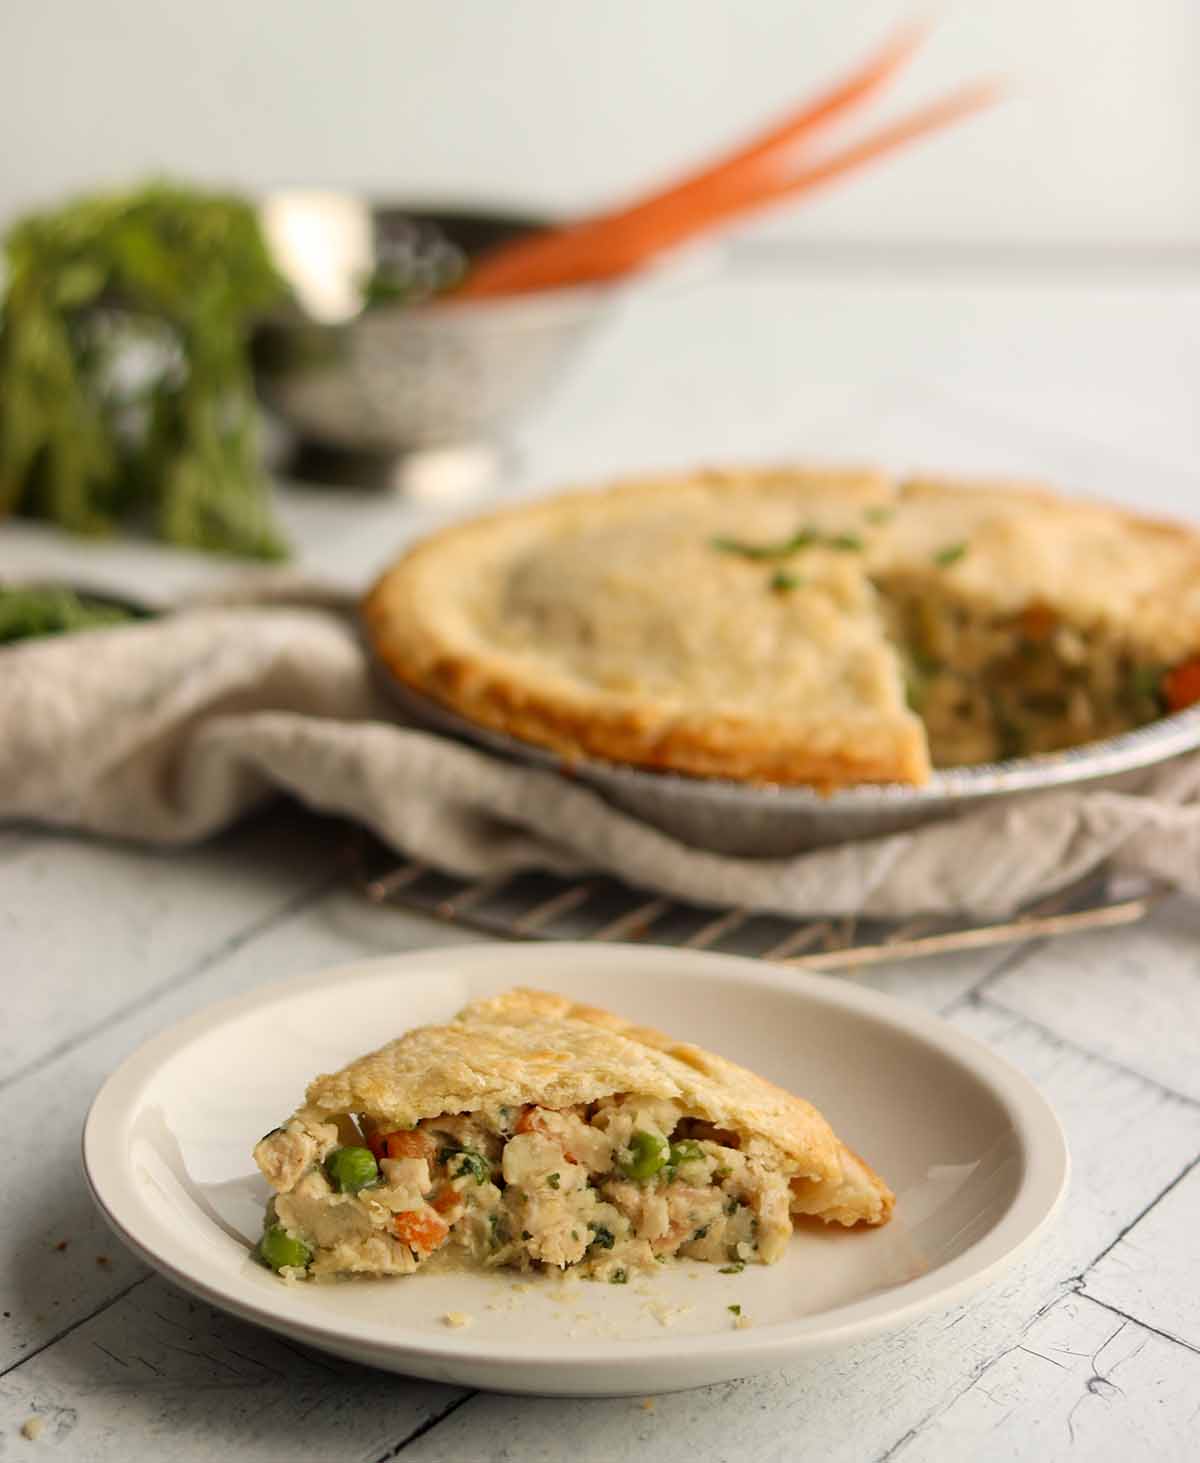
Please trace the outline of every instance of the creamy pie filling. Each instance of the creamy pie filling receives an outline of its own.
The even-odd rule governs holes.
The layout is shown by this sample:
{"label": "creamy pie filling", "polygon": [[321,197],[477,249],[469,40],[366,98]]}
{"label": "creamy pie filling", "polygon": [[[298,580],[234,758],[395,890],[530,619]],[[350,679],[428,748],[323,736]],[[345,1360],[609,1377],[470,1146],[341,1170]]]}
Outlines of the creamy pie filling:
{"label": "creamy pie filling", "polygon": [[574,1269],[590,1278],[618,1284],[677,1255],[732,1268],[778,1260],[792,1232],[793,1177],[758,1156],[742,1153],[738,1136],[690,1116],[674,1101],[620,1095],[564,1109],[499,1107],[423,1120],[412,1128],[395,1129],[366,1115],[330,1123],[295,1118],[259,1141],[254,1158],[276,1192],[268,1210],[259,1256],[289,1280],[358,1273],[409,1275],[427,1263],[530,1269]]}
{"label": "creamy pie filling", "polygon": [[877,584],[885,625],[904,663],[909,703],[925,724],[934,767],[969,765],[1055,751],[1126,732],[1160,717],[1168,709],[1163,690],[1165,666],[1147,660],[1104,626],[1074,626],[1045,605],[1033,604],[1016,613],[992,614],[953,598],[929,582],[881,581]]}

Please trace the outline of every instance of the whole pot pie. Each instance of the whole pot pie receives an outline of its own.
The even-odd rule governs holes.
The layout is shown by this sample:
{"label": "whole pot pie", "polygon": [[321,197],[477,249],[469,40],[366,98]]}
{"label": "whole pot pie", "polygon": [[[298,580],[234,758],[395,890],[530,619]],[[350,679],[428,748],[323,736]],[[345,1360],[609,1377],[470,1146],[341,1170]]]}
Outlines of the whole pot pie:
{"label": "whole pot pie", "polygon": [[890,479],[878,471],[798,469],[707,472],[568,494],[452,527],[418,545],[382,576],[364,603],[367,632],[380,659],[400,681],[476,723],[552,749],[567,760],[591,757],[701,776],[810,785],[826,790],[867,782],[922,783],[934,767],[955,767],[1053,751],[1117,734],[1200,700],[1200,533],[1026,486]]}
{"label": "whole pot pie", "polygon": [[567,1269],[617,1284],[679,1256],[733,1270],[780,1259],[799,1215],[846,1227],[885,1223],[895,1202],[888,1185],[840,1141],[815,1107],[720,1056],[551,993],[519,989],[472,1003],[447,1025],[418,1028],[309,1086],[303,1107],[256,1145],[255,1159],[274,1190],[257,1255],[287,1280],[412,1274],[430,1261],[476,1268]]}

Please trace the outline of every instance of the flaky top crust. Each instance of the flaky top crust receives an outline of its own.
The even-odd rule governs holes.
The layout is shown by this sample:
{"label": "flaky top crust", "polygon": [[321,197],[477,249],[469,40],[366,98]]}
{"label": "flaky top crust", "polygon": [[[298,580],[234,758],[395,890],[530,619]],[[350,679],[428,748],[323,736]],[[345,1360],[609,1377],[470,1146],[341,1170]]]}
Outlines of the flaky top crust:
{"label": "flaky top crust", "polygon": [[[918,479],[897,483],[872,470],[790,469],[706,472],[568,494],[458,525],[418,545],[382,576],[363,604],[365,624],[376,653],[396,678],[480,724],[553,749],[566,758],[592,757],[699,775],[834,788],[859,782],[923,782],[930,771],[924,728],[905,703],[900,663],[874,610],[872,580],[927,581],[986,613],[1011,613],[1037,602],[1077,625],[1112,630],[1140,657],[1168,664],[1200,650],[1200,537],[1193,531],[1027,485]],[[713,548],[714,537],[771,543],[803,526],[815,527],[822,542],[787,564],[800,582],[784,593],[769,592],[770,565]]]}
{"label": "flaky top crust", "polygon": [[738,1134],[744,1148],[797,1175],[798,1208],[831,1217],[842,1223],[879,1222],[890,1214],[893,1198],[885,1183],[841,1143],[815,1107],[727,1059],[604,1011],[548,992],[518,989],[469,1005],[450,1024],[417,1028],[332,1074],[319,1077],[309,1086],[300,1117],[319,1121],[355,1113],[396,1125],[499,1105],[562,1108],[620,1094],[677,1101],[687,1113]]}

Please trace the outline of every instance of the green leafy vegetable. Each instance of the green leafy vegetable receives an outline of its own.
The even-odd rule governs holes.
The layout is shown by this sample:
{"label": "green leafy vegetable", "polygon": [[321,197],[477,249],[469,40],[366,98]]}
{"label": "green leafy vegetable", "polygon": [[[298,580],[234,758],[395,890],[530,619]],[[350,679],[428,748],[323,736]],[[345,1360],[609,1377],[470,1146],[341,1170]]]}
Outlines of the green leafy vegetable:
{"label": "green leafy vegetable", "polygon": [[134,610],[82,596],[64,587],[0,588],[0,644],[40,636],[108,626],[125,622],[137,616]]}
{"label": "green leafy vegetable", "polygon": [[611,1230],[606,1226],[590,1221],[588,1227],[593,1236],[589,1247],[608,1250],[614,1248],[615,1238]]}
{"label": "green leafy vegetable", "polygon": [[948,567],[961,560],[967,552],[967,545],[964,541],[944,546],[933,555],[934,563],[940,567]]}
{"label": "green leafy vegetable", "polygon": [[742,1312],[740,1304],[731,1304],[726,1307],[733,1315],[740,1316]]}
{"label": "green leafy vegetable", "polygon": [[284,552],[271,521],[266,482],[259,462],[255,407],[246,341],[249,324],[282,293],[250,205],[237,198],[157,183],[132,193],[90,196],[19,221],[6,237],[7,287],[0,324],[0,514],[17,511],[44,516],[77,533],[103,534],[131,516],[147,516],[167,541],[195,548],[274,559]]}

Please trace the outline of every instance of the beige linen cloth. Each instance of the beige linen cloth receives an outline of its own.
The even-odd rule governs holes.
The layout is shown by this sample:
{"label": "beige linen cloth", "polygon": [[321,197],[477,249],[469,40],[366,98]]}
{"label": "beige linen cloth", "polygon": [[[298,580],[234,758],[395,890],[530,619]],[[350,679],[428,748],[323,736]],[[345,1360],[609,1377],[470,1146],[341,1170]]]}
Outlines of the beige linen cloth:
{"label": "beige linen cloth", "polygon": [[306,595],[304,605],[260,602],[294,597],[284,586],[254,593],[259,602],[192,605],[162,619],[0,648],[0,818],[28,820],[169,846],[210,836],[276,792],[365,825],[402,853],[463,877],[532,871],[610,873],[638,886],[700,903],[741,906],[795,916],[857,912],[884,917],[935,911],[999,916],[1104,864],[1153,875],[1200,894],[1200,756],[1180,760],[1144,777],[1136,794],[1109,790],[1067,791],[977,812],[914,831],[781,859],[733,858],[696,850],[612,807],[579,782],[517,765],[402,723],[378,692],[351,618],[335,597]]}

